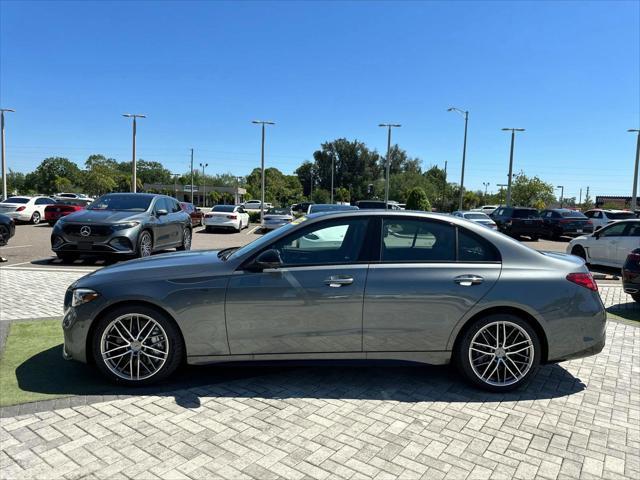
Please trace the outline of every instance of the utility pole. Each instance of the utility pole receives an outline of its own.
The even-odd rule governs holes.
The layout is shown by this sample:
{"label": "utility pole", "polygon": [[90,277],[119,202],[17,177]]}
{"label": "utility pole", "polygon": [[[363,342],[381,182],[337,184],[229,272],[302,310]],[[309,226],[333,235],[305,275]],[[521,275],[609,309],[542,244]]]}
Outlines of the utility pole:
{"label": "utility pole", "polygon": [[447,167],[448,161],[445,160],[444,170],[443,183],[442,207],[442,209],[443,213],[445,209],[446,196],[447,176]]}
{"label": "utility pole", "polygon": [[123,114],[124,117],[133,118],[132,129],[132,192],[136,194],[137,188],[137,180],[136,157],[136,138],[137,122],[137,118],[146,118],[146,115],[142,114]]}
{"label": "utility pole", "polygon": [[181,175],[176,173],[175,173],[173,174],[172,174],[174,178],[174,193],[176,200],[178,196],[177,178]]}
{"label": "utility pole", "polygon": [[208,163],[201,163],[199,164],[202,169],[203,181],[202,179],[203,195],[203,205],[205,208],[207,203],[206,196],[206,182],[205,171],[205,167],[208,167]]}
{"label": "utility pole", "polygon": [[192,148],[190,149],[191,153],[190,167],[191,175],[191,201],[195,206],[194,193],[194,172],[193,165],[194,149]]}
{"label": "utility pole", "polygon": [[260,218],[260,222],[261,226],[264,225],[264,214],[265,192],[265,178],[264,157],[265,135],[265,125],[275,125],[275,123],[270,121],[252,121],[253,124],[257,124],[261,125],[262,136],[261,139],[261,201]]}
{"label": "utility pole", "polygon": [[496,184],[500,189],[500,202],[499,200],[500,205],[502,205],[503,195],[503,187],[507,187],[509,185],[505,184]]}
{"label": "utility pole", "polygon": [[5,121],[4,116],[5,112],[15,112],[15,110],[6,108],[7,109],[0,109],[1,125],[1,163],[2,185],[2,200],[8,199],[7,184],[7,180],[5,150]]}
{"label": "utility pole", "polygon": [[587,186],[586,191],[585,202],[588,197],[589,199],[589,192],[590,188],[591,187]]}
{"label": "utility pole", "polygon": [[388,129],[387,148],[386,168],[385,187],[385,209],[388,209],[389,194],[390,182],[390,160],[391,138],[391,129],[401,127],[401,124],[393,124],[390,123],[386,124],[379,124],[379,127],[384,127]]}
{"label": "utility pole", "polygon": [[313,171],[311,168],[310,173],[310,191],[309,200],[312,201],[313,187]]}
{"label": "utility pole", "polygon": [[562,185],[560,185],[556,187],[560,189],[561,189],[560,202],[560,208],[563,208],[563,204],[564,190],[564,186]]}
{"label": "utility pole", "polygon": [[578,205],[581,206],[582,202],[582,188],[580,188],[579,195],[579,200]]}
{"label": "utility pole", "polygon": [[461,174],[460,191],[459,206],[459,210],[462,210],[463,203],[464,187],[464,179],[466,156],[467,134],[468,120],[468,116],[469,112],[455,107],[450,107],[447,111],[451,112],[454,111],[459,113],[463,115],[465,122],[464,131],[463,150],[462,163]]}
{"label": "utility pole", "polygon": [[511,206],[511,191],[512,179],[513,159],[514,149],[515,135],[515,131],[522,132],[526,130],[523,128],[502,128],[503,131],[511,131],[511,136],[510,157],[508,178],[507,191],[506,206],[509,207]]}
{"label": "utility pole", "polygon": [[331,186],[330,203],[333,204],[334,202],[334,182],[335,162],[335,156],[333,152],[331,154]]}
{"label": "utility pole", "polygon": [[243,179],[243,177],[239,176],[237,176],[236,179],[236,187],[235,204],[238,205],[239,203],[239,191],[238,193],[240,183]]}
{"label": "utility pole", "polygon": [[629,129],[628,132],[632,132],[637,133],[637,141],[635,163],[633,181],[633,185],[631,203],[631,209],[633,213],[638,209],[637,196],[638,172],[639,168],[640,156],[640,129]]}

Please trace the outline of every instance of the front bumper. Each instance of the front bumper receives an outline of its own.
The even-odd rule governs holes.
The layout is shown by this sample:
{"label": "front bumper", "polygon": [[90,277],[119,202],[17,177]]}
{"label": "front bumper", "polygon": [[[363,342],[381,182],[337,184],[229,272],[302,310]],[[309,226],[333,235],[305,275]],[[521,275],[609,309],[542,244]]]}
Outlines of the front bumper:
{"label": "front bumper", "polygon": [[101,254],[132,255],[136,253],[136,245],[140,226],[133,227],[116,231],[106,235],[82,237],[77,235],[65,233],[62,227],[59,227],[60,223],[56,223],[51,236],[51,247],[53,252],[58,253],[93,254]]}

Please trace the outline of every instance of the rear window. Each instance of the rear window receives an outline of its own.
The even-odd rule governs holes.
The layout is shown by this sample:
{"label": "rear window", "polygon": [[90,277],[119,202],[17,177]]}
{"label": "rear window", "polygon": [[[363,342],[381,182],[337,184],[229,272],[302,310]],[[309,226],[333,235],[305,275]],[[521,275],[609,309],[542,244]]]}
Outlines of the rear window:
{"label": "rear window", "polygon": [[610,219],[620,220],[625,219],[633,219],[637,217],[631,212],[607,212],[607,217]]}
{"label": "rear window", "polygon": [[464,214],[464,218],[469,219],[482,220],[486,220],[490,218],[485,214],[483,213],[466,213],[468,214]]}
{"label": "rear window", "polygon": [[215,205],[217,206],[213,207],[212,211],[219,212],[233,212],[236,207],[235,205]]}
{"label": "rear window", "polygon": [[512,216],[515,218],[522,218],[526,219],[533,218],[540,218],[540,216],[537,210],[533,209],[514,209]]}
{"label": "rear window", "polygon": [[267,211],[267,214],[278,215],[289,215],[290,213],[290,211],[288,209],[284,208],[272,208]]}
{"label": "rear window", "polygon": [[24,204],[28,203],[30,199],[29,198],[19,197],[10,197],[5,200],[1,203],[7,203]]}
{"label": "rear window", "polygon": [[458,226],[458,261],[465,262],[499,262],[501,258],[497,248],[487,240],[476,234]]}
{"label": "rear window", "polygon": [[576,211],[563,211],[559,213],[562,215],[561,216],[565,218],[587,218],[585,215],[580,212]]}

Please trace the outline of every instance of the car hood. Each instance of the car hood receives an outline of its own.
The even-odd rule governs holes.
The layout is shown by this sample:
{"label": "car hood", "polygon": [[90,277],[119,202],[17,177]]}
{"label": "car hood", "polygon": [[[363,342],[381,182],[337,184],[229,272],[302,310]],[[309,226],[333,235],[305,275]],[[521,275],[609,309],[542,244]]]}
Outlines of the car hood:
{"label": "car hood", "polygon": [[74,287],[93,288],[99,287],[101,283],[122,282],[132,283],[140,281],[159,280],[176,281],[191,278],[198,278],[226,273],[225,262],[218,257],[218,251],[209,251],[204,250],[199,251],[176,253],[169,253],[120,263],[100,269],[78,280]]}
{"label": "car hood", "polygon": [[69,215],[65,218],[65,222],[71,222],[91,224],[113,223],[126,221],[141,220],[146,218],[147,212],[142,212],[120,211],[114,210],[96,210],[84,209]]}

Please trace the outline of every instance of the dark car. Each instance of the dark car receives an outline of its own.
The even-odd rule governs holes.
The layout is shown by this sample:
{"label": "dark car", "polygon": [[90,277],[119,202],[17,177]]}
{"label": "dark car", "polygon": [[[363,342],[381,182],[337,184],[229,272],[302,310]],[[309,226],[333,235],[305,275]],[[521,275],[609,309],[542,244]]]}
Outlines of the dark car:
{"label": "dark car", "polygon": [[55,198],[55,203],[51,205],[47,205],[45,208],[45,214],[44,219],[51,227],[62,217],[68,215],[77,211],[84,210],[93,200],[89,198],[77,198],[61,197],[59,198]]}
{"label": "dark car", "polygon": [[180,202],[181,208],[189,215],[191,219],[191,223],[193,227],[200,226],[204,226],[204,214],[201,209],[196,207],[192,203],[184,202]]}
{"label": "dark car", "polygon": [[2,214],[0,214],[0,246],[6,246],[10,238],[14,236],[15,232],[15,224],[12,218]]}
{"label": "dark car", "polygon": [[629,253],[622,269],[622,274],[623,288],[625,292],[631,295],[636,302],[640,302],[640,248],[637,248]]}
{"label": "dark car", "polygon": [[291,208],[291,210],[294,214],[303,215],[301,214],[306,214],[309,208],[309,206],[315,204],[315,202],[303,202],[301,203],[293,204]]}
{"label": "dark car", "polygon": [[103,196],[94,201],[86,210],[78,211],[60,219],[54,226],[51,237],[52,250],[64,261],[72,261],[82,254],[103,254],[144,257],[149,256],[155,251],[170,248],[181,250],[189,250],[191,246],[192,234],[191,220],[188,214],[182,210],[177,200],[168,196],[138,193],[111,193]]}
{"label": "dark car", "polygon": [[540,215],[542,217],[544,226],[544,235],[549,238],[557,240],[562,236],[574,237],[593,233],[594,229],[593,222],[581,212],[575,210],[558,208],[559,209],[548,209],[541,212]]}
{"label": "dark car", "polygon": [[536,209],[523,207],[499,207],[491,214],[491,218],[497,223],[498,230],[510,236],[517,238],[521,236],[529,236],[531,240],[536,241],[544,234],[544,225],[539,213]]}

